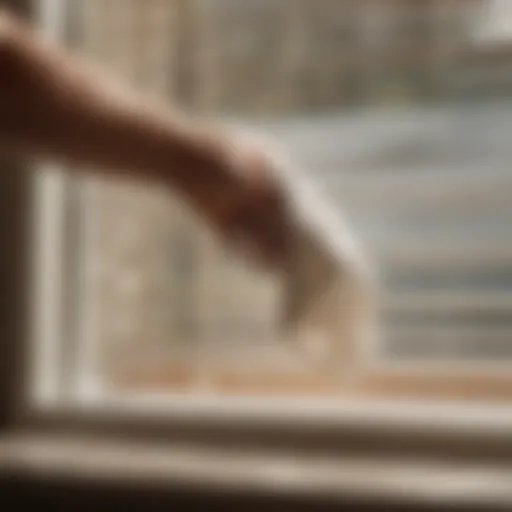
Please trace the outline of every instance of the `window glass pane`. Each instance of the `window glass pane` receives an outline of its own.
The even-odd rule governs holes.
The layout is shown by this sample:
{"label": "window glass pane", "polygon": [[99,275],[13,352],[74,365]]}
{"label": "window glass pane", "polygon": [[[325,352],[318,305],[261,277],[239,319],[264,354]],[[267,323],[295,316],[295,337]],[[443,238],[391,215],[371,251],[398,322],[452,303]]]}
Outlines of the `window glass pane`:
{"label": "window glass pane", "polygon": [[[73,17],[73,46],[139,88],[197,112],[231,117],[253,125],[281,143],[302,165],[336,207],[340,217],[347,214],[381,271],[384,337],[369,348],[381,366],[402,358],[417,364],[435,361],[498,362],[512,358],[512,216],[510,159],[512,150],[512,45],[477,39],[480,26],[473,1],[275,0],[148,0],[142,1],[75,0],[67,13]],[[284,294],[282,283],[257,273],[223,248],[200,220],[170,190],[91,180],[81,203],[91,268],[89,290],[78,303],[95,303],[97,328],[92,343],[102,378],[109,386],[130,388],[187,389],[243,389],[240,375],[258,373],[262,390],[275,381],[274,392],[299,388],[301,382],[325,382],[328,374],[295,343],[283,341],[277,334]],[[344,381],[336,378],[320,389],[341,392]],[[356,365],[359,372],[368,363],[366,347]],[[344,374],[346,361],[339,355],[333,364]]]}

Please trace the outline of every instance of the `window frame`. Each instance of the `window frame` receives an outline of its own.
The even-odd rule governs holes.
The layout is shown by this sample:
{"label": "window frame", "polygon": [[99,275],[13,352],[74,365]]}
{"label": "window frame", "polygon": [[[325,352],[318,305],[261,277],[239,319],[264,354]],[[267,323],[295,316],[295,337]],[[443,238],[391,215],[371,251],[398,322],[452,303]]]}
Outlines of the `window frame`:
{"label": "window frame", "polygon": [[[245,397],[222,399],[180,397],[170,401],[165,397],[153,401],[152,407],[135,410],[129,402],[106,403],[100,408],[92,401],[38,409],[27,403],[30,368],[29,348],[34,342],[26,327],[34,324],[31,309],[27,307],[33,287],[33,265],[22,255],[32,255],[37,260],[40,254],[32,245],[34,211],[32,173],[23,164],[6,162],[1,165],[0,239],[5,249],[1,254],[0,286],[11,299],[0,309],[6,341],[0,345],[0,360],[5,368],[0,374],[0,422],[3,432],[23,432],[27,435],[45,434],[89,436],[98,433],[113,442],[120,437],[128,441],[138,438],[159,442],[172,440],[200,445],[205,443],[229,454],[232,446],[276,451],[303,447],[311,457],[328,451],[340,455],[349,452],[366,456],[392,458],[426,456],[439,459],[454,459],[468,463],[502,463],[512,459],[512,415],[506,406],[493,408],[481,405],[426,404],[422,405],[398,400],[396,392],[400,385],[413,388],[414,377],[373,373],[350,386],[350,400],[313,400],[310,404],[301,399],[286,399],[287,405],[281,401],[266,398],[248,402]],[[457,377],[448,375],[445,382],[461,385]],[[507,396],[512,395],[509,379]],[[168,413],[161,411],[164,403]],[[497,383],[494,377],[488,385]]]}
{"label": "window frame", "polygon": [[[343,457],[347,453],[381,459],[412,458],[425,456],[439,460],[457,460],[467,464],[475,463],[502,464],[512,459],[512,415],[503,407],[494,416],[489,414],[489,408],[468,406],[454,409],[447,405],[419,405],[397,401],[368,400],[368,396],[353,394],[353,401],[340,401],[336,410],[328,403],[316,401],[309,406],[287,398],[289,406],[283,408],[283,402],[265,399],[249,405],[244,397],[221,403],[183,399],[165,403],[169,413],[162,415],[161,402],[155,404],[159,412],[141,409],[135,415],[132,407],[115,409],[108,404],[100,411],[94,404],[83,402],[74,407],[35,409],[27,403],[27,385],[30,373],[29,349],[33,342],[27,328],[33,324],[32,310],[27,307],[33,287],[33,265],[22,255],[40,256],[32,244],[34,210],[32,173],[21,163],[3,162],[0,177],[0,240],[5,250],[1,252],[0,286],[9,298],[0,309],[5,343],[0,344],[0,361],[4,368],[0,375],[0,447],[8,433],[22,433],[26,436],[45,434],[65,436],[74,435],[80,440],[98,434],[113,443],[120,437],[130,443],[136,438],[166,443],[170,440],[201,446],[207,445],[228,456],[233,448],[265,449],[274,454],[301,446],[307,454],[301,465],[307,466],[308,457],[326,453]],[[373,374],[365,384],[382,396],[386,396],[382,378]],[[452,504],[457,501],[465,502],[466,497],[456,490],[444,500]],[[369,486],[378,489],[378,483],[368,477]],[[420,486],[415,499],[425,500]],[[410,377],[406,377],[402,384],[412,388]],[[142,478],[136,487],[145,487]],[[279,485],[275,485],[271,493],[279,491]],[[86,472],[83,482],[90,485]],[[27,8],[28,2],[15,2]],[[479,496],[484,504],[486,496]],[[396,384],[396,376],[390,382]],[[39,469],[45,471],[44,463]]]}
{"label": "window frame", "polygon": [[[3,303],[0,309],[0,319],[5,342],[0,343],[0,363],[2,367],[0,373],[0,430],[6,429],[19,414],[24,397],[24,384],[26,376],[26,352],[29,336],[28,327],[30,319],[27,306],[31,280],[29,273],[30,265],[26,258],[30,253],[29,233],[32,210],[29,189],[30,176],[23,162],[2,157],[0,161],[0,192],[2,196],[0,216],[0,239],[4,249],[1,254],[0,286],[9,299]],[[30,2],[22,0],[12,0],[3,3],[23,17],[31,17]]]}

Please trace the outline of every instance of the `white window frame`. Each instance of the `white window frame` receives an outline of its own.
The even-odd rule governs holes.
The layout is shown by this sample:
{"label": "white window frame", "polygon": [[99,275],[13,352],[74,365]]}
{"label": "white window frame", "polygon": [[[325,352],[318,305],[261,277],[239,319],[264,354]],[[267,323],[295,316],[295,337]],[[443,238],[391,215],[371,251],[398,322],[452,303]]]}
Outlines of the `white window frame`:
{"label": "white window frame", "polygon": [[[35,328],[30,342],[35,358],[29,359],[29,387],[24,382],[17,414],[10,425],[14,432],[36,433],[49,430],[62,434],[92,432],[130,438],[130,433],[149,438],[179,439],[192,433],[193,442],[209,440],[215,444],[220,432],[249,442],[258,436],[275,439],[267,448],[273,453],[281,443],[288,448],[290,441],[318,447],[319,453],[327,446],[335,453],[342,453],[355,438],[361,444],[376,442],[381,451],[390,439],[395,441],[395,449],[387,447],[387,457],[399,457],[403,454],[396,443],[400,438],[424,456],[435,446],[438,459],[469,452],[469,462],[482,460],[483,446],[492,445],[493,461],[505,452],[509,454],[512,443],[512,409],[507,405],[444,403],[419,403],[396,399],[384,400],[355,395],[351,398],[313,400],[256,398],[252,399],[203,396],[156,396],[138,395],[97,402],[94,393],[83,401],[69,400],[62,403],[51,399],[59,385],[54,381],[57,372],[51,357],[45,357],[46,353],[58,350],[66,341],[56,331],[59,303],[56,293],[60,265],[58,250],[62,243],[59,227],[62,217],[63,180],[56,174],[42,185],[36,183],[36,243],[45,242],[34,253],[36,285],[33,324]],[[447,483],[446,494],[437,496],[441,502],[465,501],[468,488]],[[41,387],[45,382],[48,389],[34,402],[29,399],[30,387]],[[427,488],[421,485],[423,478],[420,474],[411,495],[421,500]],[[472,496],[473,502],[487,503],[488,496],[483,489]],[[366,480],[370,488],[378,489],[378,482],[369,475]],[[43,5],[56,6],[58,0],[44,0]],[[276,490],[290,488],[278,479]],[[53,299],[49,299],[48,289],[53,290]],[[46,208],[45,201],[51,202],[52,208]],[[313,491],[322,489],[321,481]],[[506,496],[509,504],[512,500],[509,492]],[[48,319],[42,323],[43,314]],[[391,485],[395,493],[400,491]]]}
{"label": "white window frame", "polygon": [[[58,372],[45,351],[55,351],[66,342],[56,331],[59,303],[56,291],[60,267],[58,250],[62,243],[59,227],[62,217],[63,180],[55,173],[53,178],[36,183],[36,214],[35,233],[34,268],[26,270],[31,274],[35,269],[34,308],[29,316],[35,328],[29,343],[36,357],[27,359],[29,387],[22,381],[15,415],[10,424],[11,437],[0,437],[0,460],[7,460],[12,467],[47,473],[49,469],[65,470],[71,468],[85,479],[92,468],[120,475],[133,485],[133,474],[107,464],[105,457],[94,462],[85,460],[83,468],[75,455],[81,451],[68,450],[61,458],[48,457],[48,450],[30,452],[43,432],[66,436],[99,433],[107,437],[113,448],[120,435],[128,444],[131,433],[151,439],[180,440],[185,436],[189,443],[206,442],[217,444],[217,452],[229,457],[230,451],[222,452],[226,438],[252,446],[255,438],[266,448],[256,461],[269,478],[264,478],[257,472],[248,477],[249,488],[261,489],[261,485],[271,492],[287,491],[297,495],[312,494],[338,488],[338,492],[350,494],[352,481],[374,496],[400,496],[420,502],[466,503],[470,489],[471,503],[488,504],[496,499],[512,503],[509,480],[495,481],[496,496],[491,495],[485,488],[473,486],[475,475],[454,468],[449,475],[456,480],[431,483],[425,478],[424,469],[410,476],[407,493],[394,482],[367,474],[357,477],[350,470],[331,482],[310,478],[302,471],[328,447],[332,464],[355,441],[361,446],[370,446],[369,451],[360,450],[367,457],[385,454],[388,460],[404,455],[399,446],[406,445],[424,456],[435,452],[437,459],[464,454],[463,465],[481,462],[483,453],[489,464],[512,451],[512,409],[508,406],[472,405],[410,402],[364,398],[312,400],[296,399],[229,399],[210,397],[159,397],[135,396],[98,403],[93,400],[79,403],[73,400],[60,404],[50,399],[58,384],[53,381]],[[318,447],[310,455],[295,458],[296,469],[290,474],[290,465],[283,466],[286,472],[275,476],[280,460],[279,447],[294,450],[299,445]],[[143,485],[148,475],[179,479],[174,472],[170,477],[150,450],[143,450],[157,466],[142,465],[135,480]],[[221,472],[218,457],[215,463],[196,468],[195,482],[200,485]],[[31,386],[40,386],[46,382],[51,383],[35,404],[27,398]],[[232,481],[226,473],[223,488],[229,488]],[[44,5],[55,6],[56,1],[46,0]],[[297,487],[308,481],[303,492]],[[53,300],[45,293],[53,289]],[[40,361],[46,361],[42,368],[37,366]],[[45,201],[52,203],[49,210],[45,205]],[[43,312],[47,320],[42,324]],[[491,449],[491,455],[482,448]],[[25,352],[21,346],[16,349]]]}

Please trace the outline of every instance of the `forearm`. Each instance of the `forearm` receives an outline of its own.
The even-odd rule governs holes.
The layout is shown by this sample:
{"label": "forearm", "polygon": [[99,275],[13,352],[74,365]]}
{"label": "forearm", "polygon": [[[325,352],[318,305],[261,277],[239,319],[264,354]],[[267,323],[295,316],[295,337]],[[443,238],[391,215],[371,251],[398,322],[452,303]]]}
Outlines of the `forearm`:
{"label": "forearm", "polygon": [[227,153],[225,145],[208,130],[201,128],[165,107],[152,105],[146,99],[123,89],[94,73],[89,72],[86,66],[58,49],[42,43],[33,33],[16,23],[9,22],[8,28],[0,23],[0,144],[5,149],[14,149],[30,156],[46,156],[96,166],[104,172],[129,172],[137,176],[153,177],[171,182],[185,192],[197,197],[197,187],[222,187],[230,175],[215,171],[226,163]]}

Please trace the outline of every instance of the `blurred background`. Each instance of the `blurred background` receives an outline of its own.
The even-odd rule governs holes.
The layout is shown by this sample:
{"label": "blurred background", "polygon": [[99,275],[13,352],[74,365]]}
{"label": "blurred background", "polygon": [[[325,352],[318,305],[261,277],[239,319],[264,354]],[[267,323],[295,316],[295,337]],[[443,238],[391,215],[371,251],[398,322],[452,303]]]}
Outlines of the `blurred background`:
{"label": "blurred background", "polygon": [[327,395],[361,392],[464,397],[511,398],[512,384],[509,374],[512,355],[512,171],[512,2],[505,0],[98,0],[40,1],[41,23],[47,34],[133,86],[189,111],[255,129],[280,143],[315,181],[364,244],[382,274],[383,339],[371,347],[361,347],[355,360],[339,361],[340,375],[350,373],[350,384],[330,374],[275,336],[283,287],[270,276],[259,275],[224,251],[196,217],[170,192],[132,184],[52,175],[41,189],[52,204],[51,194],[60,191],[65,280],[59,292],[64,295],[61,331],[66,338],[66,389],[75,386],[79,394],[92,385],[131,392],[142,390]]}

